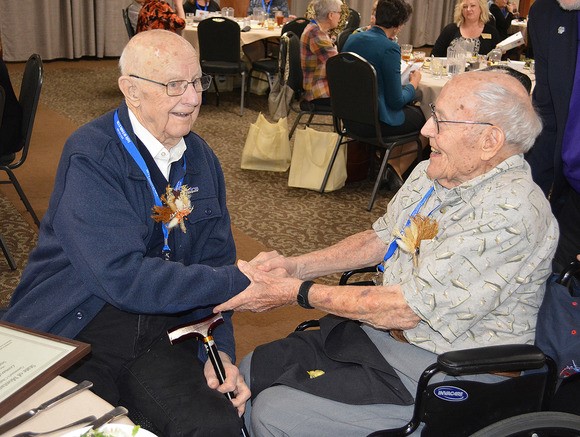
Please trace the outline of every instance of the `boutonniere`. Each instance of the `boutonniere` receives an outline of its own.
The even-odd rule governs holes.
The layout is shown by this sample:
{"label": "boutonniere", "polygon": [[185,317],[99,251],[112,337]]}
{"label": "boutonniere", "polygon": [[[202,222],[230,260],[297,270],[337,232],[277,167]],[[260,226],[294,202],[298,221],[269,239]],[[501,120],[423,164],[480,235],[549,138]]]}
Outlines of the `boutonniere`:
{"label": "boutonniere", "polygon": [[434,238],[438,232],[438,225],[437,221],[428,217],[420,215],[415,215],[410,220],[410,224],[401,231],[398,237],[398,244],[399,248],[408,253],[412,254],[414,267],[418,268],[418,259],[420,244],[421,240],[429,240]]}
{"label": "boutonniere", "polygon": [[178,225],[185,234],[186,232],[186,228],[184,222],[193,209],[190,198],[192,193],[196,191],[195,189],[191,188],[186,185],[182,185],[180,190],[176,190],[168,185],[165,194],[161,196],[162,206],[155,205],[152,209],[154,213],[151,217],[157,222],[163,222],[169,230]]}

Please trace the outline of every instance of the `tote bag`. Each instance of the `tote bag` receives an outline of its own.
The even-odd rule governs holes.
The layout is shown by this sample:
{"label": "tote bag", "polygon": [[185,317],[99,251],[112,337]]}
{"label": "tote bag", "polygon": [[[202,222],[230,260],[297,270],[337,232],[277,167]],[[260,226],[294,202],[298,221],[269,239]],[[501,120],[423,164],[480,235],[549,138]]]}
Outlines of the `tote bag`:
{"label": "tote bag", "polygon": [[274,121],[278,121],[280,118],[287,117],[289,112],[294,93],[293,89],[287,85],[287,83],[289,76],[289,61],[288,38],[285,34],[281,36],[286,48],[285,61],[284,65],[282,62],[283,58],[281,52],[279,57],[278,68],[279,71],[276,77],[268,97],[269,112]]}
{"label": "tote bag", "polygon": [[271,123],[260,113],[255,123],[251,124],[242,154],[241,161],[241,168],[251,170],[274,171],[283,172],[289,169],[291,157],[291,152],[288,135],[288,124],[286,118],[282,118],[276,123]]}
{"label": "tote bag", "polygon": [[536,330],[536,345],[547,355],[554,359],[557,365],[560,377],[563,378],[580,372],[580,282],[569,273],[575,268],[576,273],[580,272],[580,263],[574,262],[561,274],[558,280],[553,277],[548,281],[544,298],[538,314]]}
{"label": "tote bag", "polygon": [[[288,184],[291,187],[304,188],[318,191],[320,188],[329,164],[339,136],[334,132],[320,132],[307,127],[296,131]],[[346,147],[341,147],[338,153],[324,191],[333,191],[343,187],[347,178],[346,163]]]}

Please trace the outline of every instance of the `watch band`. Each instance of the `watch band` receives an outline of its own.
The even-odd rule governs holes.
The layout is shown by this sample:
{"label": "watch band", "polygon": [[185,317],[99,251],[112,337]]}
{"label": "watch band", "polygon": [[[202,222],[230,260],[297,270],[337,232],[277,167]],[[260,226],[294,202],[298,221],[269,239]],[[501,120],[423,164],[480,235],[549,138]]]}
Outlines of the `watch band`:
{"label": "watch band", "polygon": [[297,303],[303,308],[308,309],[312,309],[315,307],[312,307],[309,303],[308,296],[310,288],[314,285],[314,281],[304,281],[300,286],[297,297]]}

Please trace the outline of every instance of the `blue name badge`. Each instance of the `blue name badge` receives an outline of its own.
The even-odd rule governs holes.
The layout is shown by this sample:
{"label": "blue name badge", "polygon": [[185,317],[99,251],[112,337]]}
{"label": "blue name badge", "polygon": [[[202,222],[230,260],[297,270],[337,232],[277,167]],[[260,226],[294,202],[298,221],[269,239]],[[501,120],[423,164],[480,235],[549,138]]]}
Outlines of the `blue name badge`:
{"label": "blue name badge", "polygon": [[435,396],[443,400],[453,402],[459,402],[467,400],[468,396],[468,393],[462,389],[452,386],[439,386],[434,391]]}

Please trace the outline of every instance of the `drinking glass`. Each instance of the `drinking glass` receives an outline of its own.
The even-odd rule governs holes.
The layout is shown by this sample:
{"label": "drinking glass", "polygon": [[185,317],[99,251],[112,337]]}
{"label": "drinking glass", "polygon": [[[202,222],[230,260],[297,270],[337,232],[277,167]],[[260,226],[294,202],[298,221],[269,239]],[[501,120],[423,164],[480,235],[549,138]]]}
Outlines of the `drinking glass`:
{"label": "drinking glass", "polygon": [[500,63],[502,55],[502,51],[499,49],[492,49],[488,54],[488,65],[496,65]]}
{"label": "drinking glass", "polygon": [[268,18],[266,21],[266,26],[269,31],[273,31],[275,28],[275,23],[274,19]]}
{"label": "drinking glass", "polygon": [[282,27],[284,20],[284,15],[283,11],[276,11],[275,13],[275,17],[277,25],[280,27]]}
{"label": "drinking glass", "polygon": [[193,26],[194,22],[195,13],[186,13],[186,26]]}
{"label": "drinking glass", "polygon": [[413,55],[414,62],[419,63],[423,63],[425,59],[425,52],[423,51],[415,51],[414,50]]}
{"label": "drinking glass", "polygon": [[401,56],[403,61],[409,62],[411,58],[413,47],[411,44],[402,44],[401,47]]}
{"label": "drinking glass", "polygon": [[437,79],[441,79],[443,75],[444,71],[444,63],[442,58],[438,58],[435,57],[431,58],[431,64],[430,66],[432,75]]}
{"label": "drinking glass", "polygon": [[466,61],[466,53],[462,47],[454,46],[450,46],[447,50],[447,72],[449,76],[454,76],[462,73],[465,71]]}

